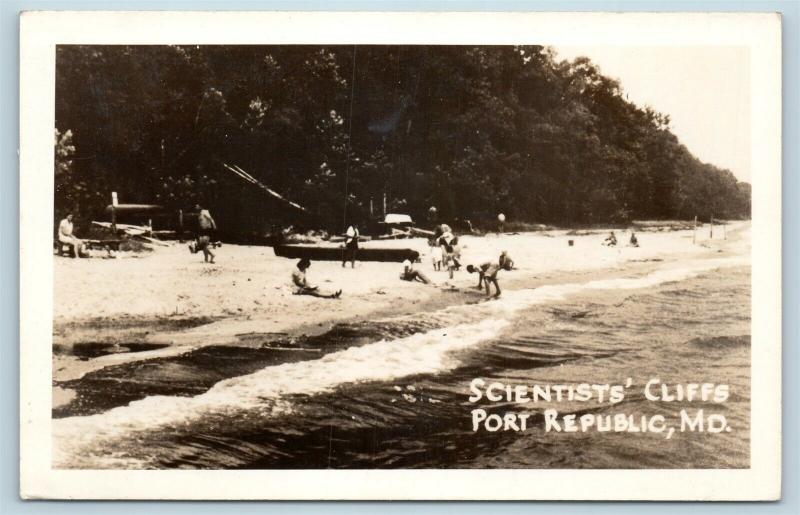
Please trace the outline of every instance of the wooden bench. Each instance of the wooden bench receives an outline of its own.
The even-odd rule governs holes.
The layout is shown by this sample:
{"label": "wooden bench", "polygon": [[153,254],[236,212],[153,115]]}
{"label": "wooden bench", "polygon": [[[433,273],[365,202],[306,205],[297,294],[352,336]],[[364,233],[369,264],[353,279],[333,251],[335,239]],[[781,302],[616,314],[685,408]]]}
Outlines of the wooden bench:
{"label": "wooden bench", "polygon": [[[93,249],[111,251],[111,250],[118,251],[121,243],[126,240],[120,239],[109,239],[105,240],[87,239],[82,240],[84,248],[89,249]],[[54,252],[59,256],[71,256],[72,252],[71,246],[72,245],[60,242],[58,239],[54,239],[53,244]]]}

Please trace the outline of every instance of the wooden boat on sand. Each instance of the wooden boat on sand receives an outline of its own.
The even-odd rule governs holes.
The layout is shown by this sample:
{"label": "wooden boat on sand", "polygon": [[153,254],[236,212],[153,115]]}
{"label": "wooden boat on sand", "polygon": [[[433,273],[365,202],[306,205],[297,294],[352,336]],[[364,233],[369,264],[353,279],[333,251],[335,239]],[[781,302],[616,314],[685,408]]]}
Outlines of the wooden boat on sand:
{"label": "wooden boat on sand", "polygon": [[[342,247],[296,244],[281,244],[272,246],[276,256],[294,259],[306,258],[312,261],[342,261],[346,249]],[[395,262],[402,262],[407,259],[413,262],[418,259],[419,253],[413,249],[403,248],[385,248],[363,247],[358,249],[357,261]]]}

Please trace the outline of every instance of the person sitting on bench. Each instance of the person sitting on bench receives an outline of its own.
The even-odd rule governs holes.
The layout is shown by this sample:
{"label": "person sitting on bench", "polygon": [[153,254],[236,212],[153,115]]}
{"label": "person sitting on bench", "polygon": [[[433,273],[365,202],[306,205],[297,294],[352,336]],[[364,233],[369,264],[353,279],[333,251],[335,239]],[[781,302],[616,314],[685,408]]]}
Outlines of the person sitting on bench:
{"label": "person sitting on bench", "polygon": [[58,239],[59,245],[63,244],[69,246],[72,257],[76,258],[80,257],[83,252],[83,242],[73,235],[74,228],[73,221],[73,214],[69,213],[65,219],[61,220],[58,230]]}

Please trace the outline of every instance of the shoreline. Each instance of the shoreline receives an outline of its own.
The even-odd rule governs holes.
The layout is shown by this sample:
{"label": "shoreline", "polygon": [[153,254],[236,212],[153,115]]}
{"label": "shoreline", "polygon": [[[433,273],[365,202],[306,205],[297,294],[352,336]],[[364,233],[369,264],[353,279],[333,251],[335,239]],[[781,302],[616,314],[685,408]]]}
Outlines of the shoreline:
{"label": "shoreline", "polygon": [[[340,300],[329,300],[286,294],[286,290],[271,284],[263,285],[264,291],[272,286],[280,292],[261,293],[268,298],[254,301],[259,306],[267,305],[267,310],[254,309],[245,314],[214,313],[212,303],[190,313],[171,314],[147,313],[128,315],[109,314],[101,317],[54,317],[54,345],[61,353],[53,355],[53,380],[57,382],[80,378],[86,374],[109,366],[178,355],[209,345],[248,346],[248,341],[271,335],[311,336],[323,333],[339,323],[356,320],[375,320],[480,301],[486,294],[473,288],[478,277],[460,272],[452,281],[446,280],[436,287],[402,281],[397,278],[397,264],[360,262],[355,271],[361,282],[350,285],[356,291]],[[594,243],[603,235],[542,234],[470,238],[469,246],[496,247],[498,243],[515,249],[512,254],[520,267],[511,272],[501,272],[500,281],[503,290],[538,287],[546,284],[587,281],[596,278],[610,278],[646,272],[673,262],[678,263],[687,259],[718,257],[743,240],[741,233],[749,229],[749,224],[741,224],[729,232],[729,240],[717,240],[676,250],[631,248],[601,248],[583,245],[596,254],[626,255],[611,262],[592,263],[597,266],[570,267],[569,263],[537,261],[541,244],[570,239]],[[82,360],[69,354],[69,347],[88,342],[98,345],[138,345],[144,349],[137,352],[116,352]],[[318,276],[329,274],[327,282],[338,281],[334,287],[347,284],[342,280],[352,279],[353,274],[350,268],[342,270],[337,262],[318,263]],[[418,267],[435,280],[447,276],[444,272],[431,272],[425,256]],[[686,239],[686,230],[659,234],[670,239]],[[253,270],[234,270],[233,286],[245,275],[252,275]],[[234,249],[264,255],[264,248],[227,246]],[[181,267],[189,273],[200,268],[184,262]],[[394,245],[420,244],[407,240],[393,240]],[[293,259],[278,261],[285,269],[294,264]],[[565,245],[556,249],[556,254],[570,255]],[[363,278],[366,265],[375,272]],[[533,251],[524,256],[523,247],[533,247]],[[209,267],[204,270],[214,270],[226,265],[224,261],[213,268]],[[469,258],[481,257],[470,248]],[[157,252],[147,259],[157,258]]]}

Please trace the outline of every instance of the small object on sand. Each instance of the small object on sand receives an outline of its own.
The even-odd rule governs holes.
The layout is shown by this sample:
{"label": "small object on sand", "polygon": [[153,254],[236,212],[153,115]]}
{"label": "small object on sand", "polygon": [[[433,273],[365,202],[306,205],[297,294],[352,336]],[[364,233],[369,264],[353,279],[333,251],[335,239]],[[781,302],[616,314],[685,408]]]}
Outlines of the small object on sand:
{"label": "small object on sand", "polygon": [[573,245],[574,247],[574,240],[570,239],[569,241],[568,239],[568,246],[572,247]]}

